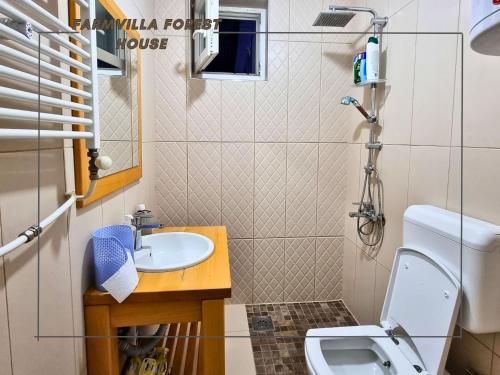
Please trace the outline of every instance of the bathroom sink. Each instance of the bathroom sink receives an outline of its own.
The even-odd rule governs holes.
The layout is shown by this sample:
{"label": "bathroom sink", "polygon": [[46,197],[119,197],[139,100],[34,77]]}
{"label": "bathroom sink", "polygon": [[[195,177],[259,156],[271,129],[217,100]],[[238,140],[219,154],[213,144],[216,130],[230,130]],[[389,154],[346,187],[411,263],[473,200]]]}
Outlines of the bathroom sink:
{"label": "bathroom sink", "polygon": [[205,236],[193,233],[183,232],[171,232],[148,235],[142,237],[142,245],[143,249],[135,252],[135,264],[138,271],[147,272],[159,272],[172,271],[191,267],[202,262],[212,255],[214,248],[213,242]]}

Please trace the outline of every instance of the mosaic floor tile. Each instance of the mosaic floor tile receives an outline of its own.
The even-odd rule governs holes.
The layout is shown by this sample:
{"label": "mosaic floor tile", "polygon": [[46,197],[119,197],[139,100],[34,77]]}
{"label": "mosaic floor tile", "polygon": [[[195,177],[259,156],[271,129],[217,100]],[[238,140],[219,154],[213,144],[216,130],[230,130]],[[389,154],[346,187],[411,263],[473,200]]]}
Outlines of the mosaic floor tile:
{"label": "mosaic floor tile", "polygon": [[[246,309],[257,375],[293,374],[298,375],[307,375],[307,370],[304,349],[304,338],[308,329],[319,328],[349,326],[358,325],[342,301],[317,302],[264,304],[246,305]],[[275,331],[271,332],[254,331],[253,326],[253,317],[271,316]]]}

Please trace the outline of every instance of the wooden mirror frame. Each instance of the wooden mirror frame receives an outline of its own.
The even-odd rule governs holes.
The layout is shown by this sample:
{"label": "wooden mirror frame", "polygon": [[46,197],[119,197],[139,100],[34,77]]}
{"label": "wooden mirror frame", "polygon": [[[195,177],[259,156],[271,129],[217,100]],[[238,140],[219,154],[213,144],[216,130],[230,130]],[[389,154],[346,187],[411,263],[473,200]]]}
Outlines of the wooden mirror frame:
{"label": "wooden mirror frame", "polygon": [[[94,192],[91,196],[84,200],[77,202],[77,208],[82,208],[134,182],[139,181],[142,176],[142,116],[141,93],[141,60],[140,49],[136,48],[137,58],[137,83],[138,151],[138,165],[128,169],[120,171],[111,175],[99,178]],[[89,158],[87,154],[86,140],[82,139],[73,140],[75,181],[76,191],[76,195],[82,195],[86,193],[90,185],[88,165]],[[95,0],[100,2],[107,11],[116,19],[126,19],[127,17],[115,3],[113,0]],[[69,0],[69,17],[70,25],[74,27],[74,20],[80,18],[80,9],[75,0]],[[140,34],[135,30],[126,30],[129,37],[132,38],[140,39]],[[85,131],[83,125],[74,125],[72,130]],[[73,111],[73,116],[80,117],[84,117],[83,113],[79,111]],[[73,87],[82,89],[82,85],[72,82]],[[72,97],[72,101],[83,102],[81,98]],[[73,73],[82,74],[82,72],[77,70]],[[77,55],[71,55],[75,58],[79,58]]]}

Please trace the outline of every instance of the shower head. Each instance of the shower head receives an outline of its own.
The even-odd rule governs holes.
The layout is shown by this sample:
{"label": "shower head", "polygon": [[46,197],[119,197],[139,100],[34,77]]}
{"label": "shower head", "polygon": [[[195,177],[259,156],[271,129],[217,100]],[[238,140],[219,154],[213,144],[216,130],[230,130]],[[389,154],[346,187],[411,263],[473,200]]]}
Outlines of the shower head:
{"label": "shower head", "polygon": [[368,122],[373,122],[377,119],[368,114],[368,113],[362,106],[355,98],[348,96],[346,96],[341,98],[341,104],[344,105],[349,105],[351,104],[355,106],[361,114],[365,117]]}
{"label": "shower head", "polygon": [[374,9],[366,7],[347,6],[333,5],[329,5],[329,12],[321,12],[316,19],[313,24],[313,26],[340,27],[345,27],[351,20],[357,12],[364,12],[371,13],[372,17],[372,24],[384,27],[387,22],[387,17],[379,17],[377,13]]}
{"label": "shower head", "polygon": [[321,12],[316,19],[313,24],[313,26],[341,27],[345,27],[355,15],[355,12],[345,11],[335,11],[331,12]]}

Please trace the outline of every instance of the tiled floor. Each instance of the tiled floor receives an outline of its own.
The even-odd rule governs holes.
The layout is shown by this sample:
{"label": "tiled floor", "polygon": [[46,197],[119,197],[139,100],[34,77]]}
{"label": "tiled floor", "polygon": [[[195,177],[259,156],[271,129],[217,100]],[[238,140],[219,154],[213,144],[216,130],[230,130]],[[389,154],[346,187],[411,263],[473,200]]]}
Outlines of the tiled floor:
{"label": "tiled floor", "polygon": [[[251,342],[255,363],[256,375],[285,374],[306,375],[307,371],[304,352],[304,338],[308,329],[314,328],[348,326],[358,325],[342,301],[330,301],[328,302],[286,303],[272,304],[246,305],[246,309],[248,320],[249,331],[251,335]],[[262,332],[254,331],[252,325],[253,316],[271,316],[275,331]]]}
{"label": "tiled floor", "polygon": [[225,361],[226,375],[256,375],[256,371],[252,349],[245,305],[225,305],[225,334],[227,337],[225,340]]}

